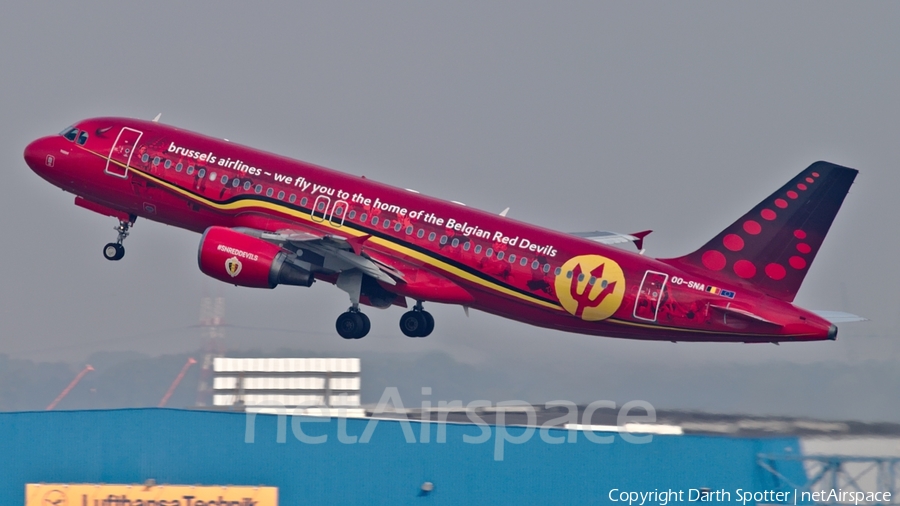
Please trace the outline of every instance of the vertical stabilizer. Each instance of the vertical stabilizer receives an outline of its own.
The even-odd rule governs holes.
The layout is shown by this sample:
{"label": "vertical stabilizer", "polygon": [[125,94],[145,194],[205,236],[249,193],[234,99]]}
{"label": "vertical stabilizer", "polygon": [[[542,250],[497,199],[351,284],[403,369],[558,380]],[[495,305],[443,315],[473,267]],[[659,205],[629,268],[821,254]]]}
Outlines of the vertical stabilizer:
{"label": "vertical stabilizer", "polygon": [[815,162],[695,252],[685,256],[664,261],[684,269],[729,282],[754,285],[766,294],[789,302],[793,300],[856,176],[859,171],[826,162]]}

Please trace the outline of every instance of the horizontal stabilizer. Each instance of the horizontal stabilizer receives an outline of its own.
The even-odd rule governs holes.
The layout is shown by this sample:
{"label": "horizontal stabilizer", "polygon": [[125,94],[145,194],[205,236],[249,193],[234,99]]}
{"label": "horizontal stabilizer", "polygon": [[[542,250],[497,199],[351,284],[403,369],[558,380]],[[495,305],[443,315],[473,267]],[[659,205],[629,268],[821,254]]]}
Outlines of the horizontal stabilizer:
{"label": "horizontal stabilizer", "polygon": [[781,325],[749,311],[727,306],[719,306],[713,305],[709,308],[720,312],[727,316],[737,317],[741,319],[754,321],[780,327]]}
{"label": "horizontal stabilizer", "polygon": [[610,245],[619,244],[629,242],[633,242],[640,251],[643,245],[643,240],[652,230],[643,231],[631,234],[626,234],[608,231],[572,232],[569,234],[579,237],[603,244]]}
{"label": "horizontal stabilizer", "polygon": [[837,311],[816,310],[812,310],[813,313],[834,324],[841,323],[846,323],[864,321],[868,321],[868,319],[860,316],[845,312]]}

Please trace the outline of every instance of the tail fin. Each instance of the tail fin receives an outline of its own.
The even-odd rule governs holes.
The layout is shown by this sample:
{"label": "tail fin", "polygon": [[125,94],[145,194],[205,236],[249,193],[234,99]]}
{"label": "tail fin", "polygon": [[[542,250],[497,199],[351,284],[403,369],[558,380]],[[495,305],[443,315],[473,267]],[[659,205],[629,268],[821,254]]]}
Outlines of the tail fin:
{"label": "tail fin", "polygon": [[835,217],[858,171],[821,161],[811,165],[698,250],[686,256],[668,260],[671,264],[721,280],[741,284],[751,284],[769,295],[789,302],[793,300]]}

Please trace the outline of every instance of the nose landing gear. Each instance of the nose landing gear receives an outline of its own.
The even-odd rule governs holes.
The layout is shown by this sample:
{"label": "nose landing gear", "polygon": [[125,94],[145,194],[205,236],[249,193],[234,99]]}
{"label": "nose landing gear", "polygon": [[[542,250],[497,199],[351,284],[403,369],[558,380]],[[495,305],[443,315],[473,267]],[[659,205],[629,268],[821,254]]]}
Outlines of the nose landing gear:
{"label": "nose landing gear", "polygon": [[431,314],[423,309],[421,302],[417,302],[412,311],[409,311],[403,314],[400,320],[400,328],[404,335],[413,338],[419,337],[419,338],[428,336],[433,331],[435,323],[434,319]]}
{"label": "nose landing gear", "polygon": [[112,261],[117,261],[124,257],[125,251],[123,244],[122,244],[124,240],[129,234],[130,227],[133,226],[136,217],[130,216],[130,221],[124,221],[120,220],[118,226],[114,228],[118,233],[117,241],[114,243],[109,243],[104,246],[103,250],[103,254],[106,259]]}

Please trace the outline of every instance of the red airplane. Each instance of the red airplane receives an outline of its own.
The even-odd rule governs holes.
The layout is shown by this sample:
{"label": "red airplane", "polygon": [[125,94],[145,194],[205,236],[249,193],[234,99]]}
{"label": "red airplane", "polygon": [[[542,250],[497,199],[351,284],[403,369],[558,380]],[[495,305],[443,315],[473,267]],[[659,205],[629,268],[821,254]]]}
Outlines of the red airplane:
{"label": "red airplane", "polygon": [[[120,260],[124,254],[123,242],[138,216],[201,233],[198,258],[200,270],[213,278],[236,285],[263,288],[285,285],[309,286],[319,279],[348,292],[352,307],[337,318],[336,331],[346,339],[360,339],[371,329],[368,317],[359,310],[360,303],[379,308],[416,302],[400,319],[401,332],[412,338],[430,335],[435,319],[423,309],[423,302],[461,305],[534,325],[571,332],[621,338],[678,341],[759,342],[834,340],[838,332],[834,323],[862,319],[846,313],[814,313],[791,304],[858,171],[825,162],[815,162],[695,252],[679,258],[655,259],[643,255],[642,242],[646,233],[560,233],[490,213],[298,161],[150,121],[120,118],[95,118],[81,121],[57,135],[40,138],[27,146],[23,158],[40,177],[75,195],[75,205],[118,219],[118,240],[102,248],[107,260]],[[633,241],[639,254],[610,245]]]}

